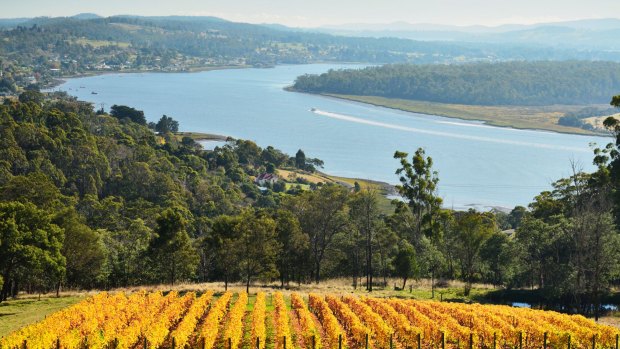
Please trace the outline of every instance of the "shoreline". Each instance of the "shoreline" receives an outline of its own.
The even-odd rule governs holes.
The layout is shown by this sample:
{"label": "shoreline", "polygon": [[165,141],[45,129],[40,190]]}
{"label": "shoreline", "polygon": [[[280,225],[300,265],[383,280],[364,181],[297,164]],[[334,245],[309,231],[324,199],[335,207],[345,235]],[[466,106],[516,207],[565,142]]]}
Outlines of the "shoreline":
{"label": "shoreline", "polygon": [[[483,125],[491,127],[505,128],[517,130],[548,132],[581,136],[585,136],[606,137],[607,135],[601,132],[593,132],[585,130],[581,131],[561,130],[542,127],[520,127],[516,125],[510,125],[496,124],[483,118],[477,118],[475,117],[469,118],[446,114],[421,111],[410,110],[393,106],[358,99],[353,97],[376,97],[374,96],[353,96],[351,97],[344,95],[324,93],[313,93],[294,89],[292,86],[287,86],[283,89],[288,92],[300,93],[324,97],[344,101],[394,110],[409,113],[430,116],[434,116],[470,122],[478,122]],[[412,101],[414,102],[427,103],[432,104],[436,102],[416,101]],[[515,106],[518,107],[522,107],[527,108],[527,106]]]}
{"label": "shoreline", "polygon": [[71,79],[109,75],[120,74],[129,74],[152,73],[170,74],[185,73],[196,73],[208,71],[223,70],[258,68],[273,68],[274,66],[257,67],[248,65],[242,66],[200,66],[192,68],[188,70],[173,71],[159,70],[148,70],[134,69],[120,70],[98,71],[89,71],[82,73],[70,75],[63,75],[53,79],[51,83],[43,86],[42,90],[48,90],[53,89],[67,82],[66,80]]}

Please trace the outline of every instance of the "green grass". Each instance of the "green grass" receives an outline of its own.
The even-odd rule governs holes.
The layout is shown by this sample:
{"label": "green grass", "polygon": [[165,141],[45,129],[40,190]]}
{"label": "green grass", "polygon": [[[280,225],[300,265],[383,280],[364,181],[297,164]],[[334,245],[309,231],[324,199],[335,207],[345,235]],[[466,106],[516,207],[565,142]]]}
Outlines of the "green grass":
{"label": "green grass", "polygon": [[307,184],[293,183],[286,182],[285,184],[285,188],[286,190],[290,190],[291,188],[295,188],[299,186],[301,189],[305,191],[310,190],[310,185]]}
{"label": "green grass", "polygon": [[42,320],[48,315],[52,313],[81,301],[84,297],[79,296],[51,297],[36,298],[28,298],[24,299],[10,300],[0,303],[0,337],[5,335],[29,324]]}
{"label": "green grass", "polygon": [[579,128],[557,125],[557,120],[567,112],[579,110],[587,106],[580,105],[526,106],[492,106],[470,105],[440,103],[370,96],[364,96],[333,94],[323,94],[327,96],[359,102],[400,110],[417,113],[463,119],[483,121],[490,125],[504,127],[511,127],[519,129],[539,129],[565,133],[584,134],[593,134],[593,132]]}
{"label": "green grass", "polygon": [[204,133],[196,132],[178,132],[174,135],[176,135],[178,140],[181,141],[184,137],[188,137],[196,141],[207,140],[209,140],[226,141],[228,137],[220,135]]}

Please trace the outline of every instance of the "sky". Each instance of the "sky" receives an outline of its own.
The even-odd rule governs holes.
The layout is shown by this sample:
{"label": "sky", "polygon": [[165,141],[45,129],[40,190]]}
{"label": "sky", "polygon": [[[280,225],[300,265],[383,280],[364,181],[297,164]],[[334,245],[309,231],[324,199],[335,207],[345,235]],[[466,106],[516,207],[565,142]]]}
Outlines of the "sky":
{"label": "sky", "polygon": [[94,13],[104,16],[126,14],[150,16],[155,15],[180,15],[215,16],[234,21],[253,23],[277,23],[295,27],[313,27],[331,25],[357,23],[388,23],[399,22],[462,25],[480,25],[495,26],[503,24],[528,24],[580,19],[620,17],[620,0],[614,0],[354,0],[103,0],[0,0],[0,18],[34,17],[39,16],[69,16],[79,13]]}

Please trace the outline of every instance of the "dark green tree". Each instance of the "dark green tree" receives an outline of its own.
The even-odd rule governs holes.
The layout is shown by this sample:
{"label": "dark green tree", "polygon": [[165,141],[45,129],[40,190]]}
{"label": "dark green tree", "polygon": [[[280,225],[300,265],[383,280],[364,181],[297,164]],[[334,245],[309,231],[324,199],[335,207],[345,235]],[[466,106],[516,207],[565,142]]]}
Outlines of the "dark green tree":
{"label": "dark green tree", "polygon": [[306,157],[304,152],[300,149],[299,149],[296,154],[295,157],[295,167],[299,169],[304,170],[306,169]]}
{"label": "dark green tree", "polygon": [[163,134],[171,132],[174,133],[178,132],[179,128],[179,122],[170,117],[163,115],[160,119],[156,124],[155,126],[155,130],[160,133]]}
{"label": "dark green tree", "polygon": [[4,281],[0,296],[0,301],[4,301],[10,296],[16,296],[20,283],[29,282],[43,288],[60,288],[60,283],[65,273],[66,260],[61,251],[64,240],[64,231],[52,222],[51,214],[37,208],[32,203],[8,202],[0,202],[0,273]]}
{"label": "dark green tree", "polygon": [[178,209],[170,208],[162,212],[157,219],[157,227],[155,231],[156,234],[150,243],[147,254],[152,265],[154,274],[153,276],[155,280],[168,282],[173,285],[178,280],[186,280],[191,278],[195,273],[199,259],[198,255],[194,247],[186,230],[187,222]]}
{"label": "dark green tree", "polygon": [[146,125],[146,119],[143,111],[131,107],[120,105],[112,105],[110,115],[111,115],[119,119],[128,119],[132,121],[141,125]]}
{"label": "dark green tree", "polygon": [[416,255],[415,250],[413,246],[404,240],[400,243],[398,251],[394,260],[394,266],[395,274],[403,280],[402,289],[404,289],[406,285],[407,280],[413,278],[417,277],[419,271],[419,267],[416,259]]}

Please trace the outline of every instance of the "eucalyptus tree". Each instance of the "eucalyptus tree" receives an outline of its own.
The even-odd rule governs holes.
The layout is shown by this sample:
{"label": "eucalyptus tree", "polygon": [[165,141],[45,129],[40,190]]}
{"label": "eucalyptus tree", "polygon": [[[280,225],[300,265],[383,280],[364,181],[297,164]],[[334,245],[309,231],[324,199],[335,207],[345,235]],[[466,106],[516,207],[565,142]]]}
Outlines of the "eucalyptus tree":
{"label": "eucalyptus tree", "polygon": [[441,208],[442,200],[437,194],[437,187],[439,180],[437,172],[432,170],[433,162],[431,156],[427,157],[423,148],[418,148],[412,157],[411,163],[407,160],[408,153],[398,151],[394,153],[394,158],[400,160],[401,167],[396,171],[401,184],[397,186],[398,193],[405,199],[413,214],[416,222],[415,228],[418,234],[423,233],[436,241],[439,228],[436,218]]}

